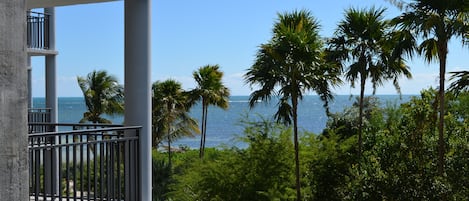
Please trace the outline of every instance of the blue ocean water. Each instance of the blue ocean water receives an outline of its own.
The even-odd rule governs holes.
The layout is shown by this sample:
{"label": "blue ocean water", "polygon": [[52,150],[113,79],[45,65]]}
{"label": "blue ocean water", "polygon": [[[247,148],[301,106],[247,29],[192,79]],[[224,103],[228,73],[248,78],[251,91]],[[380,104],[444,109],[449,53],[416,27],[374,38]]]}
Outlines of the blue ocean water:
{"label": "blue ocean water", "polygon": [[[218,108],[212,106],[208,108],[208,116],[206,146],[213,147],[222,145],[233,146],[242,146],[242,143],[236,138],[242,135],[243,131],[243,127],[240,123],[240,119],[245,119],[247,115],[252,119],[260,118],[259,116],[269,119],[274,115],[277,109],[277,101],[273,99],[271,102],[260,102],[251,110],[248,102],[249,96],[232,96],[230,99],[230,105],[229,109],[225,110]],[[326,124],[327,118],[323,107],[323,103],[318,96],[305,96],[299,105],[298,114],[298,124],[300,129],[316,133],[321,133]],[[78,123],[86,110],[86,106],[82,97],[58,97],[58,119],[59,123]],[[343,109],[352,105],[356,98],[348,95],[338,95],[330,105],[331,112],[338,112],[343,111]],[[403,95],[400,99],[398,95],[377,95],[382,105],[389,103],[393,103],[398,104],[410,100],[411,95]],[[193,138],[186,138],[177,140],[172,144],[188,146],[192,148],[198,148],[200,141],[200,136]],[[191,115],[200,122],[202,110],[201,105],[195,105],[191,111]],[[38,108],[43,108],[45,104],[44,98],[33,98],[33,107]],[[116,116],[104,116],[116,124],[122,124],[124,120],[121,114]]]}

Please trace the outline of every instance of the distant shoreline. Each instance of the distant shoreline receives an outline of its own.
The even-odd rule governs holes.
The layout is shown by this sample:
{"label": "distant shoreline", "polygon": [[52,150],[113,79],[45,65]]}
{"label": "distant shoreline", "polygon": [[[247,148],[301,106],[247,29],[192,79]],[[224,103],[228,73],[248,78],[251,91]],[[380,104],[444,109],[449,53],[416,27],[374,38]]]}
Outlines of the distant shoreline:
{"label": "distant shoreline", "polygon": [[[399,94],[374,94],[376,95],[369,94],[365,94],[365,96],[399,96]],[[83,98],[83,96],[61,96],[57,98]],[[338,94],[333,96],[350,96],[354,97],[355,96],[359,96],[359,94],[351,94],[347,95],[343,94]],[[248,97],[251,95],[233,95],[229,97]],[[420,96],[420,94],[402,94],[402,96]],[[305,95],[305,97],[312,96],[318,96],[316,95]],[[46,98],[44,97],[36,96],[38,97],[31,97],[34,98]]]}

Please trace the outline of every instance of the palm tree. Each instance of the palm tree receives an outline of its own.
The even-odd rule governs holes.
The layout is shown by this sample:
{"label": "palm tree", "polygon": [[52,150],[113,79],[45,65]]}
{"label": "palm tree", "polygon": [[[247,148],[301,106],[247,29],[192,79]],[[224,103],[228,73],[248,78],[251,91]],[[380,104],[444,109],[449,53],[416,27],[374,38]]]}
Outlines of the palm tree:
{"label": "palm tree", "polygon": [[113,123],[109,120],[100,116],[103,114],[113,115],[116,114],[122,114],[124,111],[123,99],[124,101],[123,87],[119,85],[117,80],[114,76],[108,75],[106,71],[96,71],[96,70],[88,74],[86,78],[78,76],[77,79],[79,86],[83,93],[87,109],[89,110],[84,113],[82,120],[81,118],[80,123],[88,122],[97,123]]}
{"label": "palm tree", "polygon": [[190,117],[189,112],[190,106],[188,94],[182,89],[182,85],[174,80],[170,79],[162,82],[156,81],[152,86],[152,106],[153,126],[152,130],[153,146],[156,147],[166,138],[168,145],[168,154],[169,164],[171,167],[171,144],[172,140],[185,136],[194,136],[194,133],[199,133],[198,125],[196,120]]}
{"label": "palm tree", "polygon": [[193,72],[193,76],[198,86],[190,92],[192,94],[193,100],[202,100],[202,112],[201,135],[200,151],[199,155],[203,159],[204,153],[207,127],[208,105],[214,105],[223,109],[227,109],[229,105],[229,100],[230,92],[228,88],[223,85],[222,81],[223,73],[219,69],[219,65],[206,65]]}
{"label": "palm tree", "polygon": [[298,132],[297,118],[298,102],[302,100],[303,94],[310,90],[316,91],[327,107],[328,103],[333,97],[330,89],[331,85],[337,85],[340,81],[338,75],[340,71],[339,66],[324,63],[326,55],[322,50],[323,44],[318,33],[319,25],[311,13],[305,10],[282,14],[278,14],[278,20],[275,24],[273,30],[273,38],[267,43],[261,45],[257,53],[255,62],[245,75],[245,80],[251,87],[255,86],[260,88],[251,93],[250,100],[250,106],[252,109],[258,100],[270,101],[272,97],[279,97],[278,108],[275,117],[278,121],[288,125],[293,121],[295,156],[295,165],[297,200],[301,200],[301,189],[300,182]]}
{"label": "palm tree", "polygon": [[413,0],[411,3],[395,0],[396,4],[406,10],[392,21],[399,27],[399,29],[413,33],[415,38],[420,38],[424,40],[417,46],[417,52],[424,57],[427,62],[438,60],[439,64],[439,115],[438,130],[439,134],[438,147],[438,171],[440,175],[444,175],[445,151],[444,131],[445,101],[445,85],[446,63],[448,51],[448,43],[453,37],[460,37],[463,43],[467,41],[469,30],[469,1],[465,0]]}
{"label": "palm tree", "polygon": [[408,66],[404,65],[404,60],[401,56],[404,52],[409,52],[413,44],[413,40],[405,40],[406,44],[398,39],[408,38],[408,35],[403,32],[390,32],[390,22],[383,19],[385,10],[372,8],[367,10],[359,10],[351,8],[345,12],[345,19],[339,22],[338,27],[329,43],[329,50],[336,59],[340,60],[345,69],[345,77],[350,83],[353,88],[357,81],[360,86],[358,130],[358,155],[361,159],[362,146],[363,118],[364,98],[366,81],[370,78],[373,89],[373,94],[375,94],[377,87],[383,85],[384,81],[391,79],[399,94],[400,90],[397,80],[402,74],[410,79],[411,75]]}

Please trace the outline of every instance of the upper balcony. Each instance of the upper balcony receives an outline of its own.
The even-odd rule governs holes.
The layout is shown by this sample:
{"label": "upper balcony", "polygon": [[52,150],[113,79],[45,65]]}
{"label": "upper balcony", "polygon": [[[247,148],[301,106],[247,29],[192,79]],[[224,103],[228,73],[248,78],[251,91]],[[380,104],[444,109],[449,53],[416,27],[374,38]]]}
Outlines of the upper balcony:
{"label": "upper balcony", "polygon": [[28,52],[31,56],[44,55],[54,55],[58,52],[50,48],[50,17],[47,13],[43,13],[28,11],[27,14],[27,42]]}

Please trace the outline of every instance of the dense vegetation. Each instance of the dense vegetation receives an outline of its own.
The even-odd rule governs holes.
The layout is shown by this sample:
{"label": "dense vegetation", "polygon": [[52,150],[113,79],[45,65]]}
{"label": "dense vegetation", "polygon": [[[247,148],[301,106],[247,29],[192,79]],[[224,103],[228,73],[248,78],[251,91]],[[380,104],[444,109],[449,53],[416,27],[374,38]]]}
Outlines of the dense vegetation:
{"label": "dense vegetation", "polygon": [[[272,38],[260,46],[254,63],[245,73],[245,82],[254,88],[250,98],[251,108],[257,100],[269,101],[274,96],[279,98],[278,111],[272,120],[266,117],[261,121],[245,121],[244,140],[248,148],[225,147],[208,149],[205,157],[198,159],[195,149],[175,154],[172,166],[164,154],[155,151],[153,157],[154,184],[154,200],[248,201],[253,200],[440,200],[466,200],[469,193],[469,134],[469,94],[467,90],[468,71],[453,72],[452,83],[447,92],[445,86],[446,60],[450,38],[459,38],[466,45],[469,31],[467,1],[453,0],[447,2],[415,0],[408,3],[397,0],[388,0],[403,9],[403,14],[393,19],[384,19],[385,9],[347,9],[332,38],[325,40],[317,34],[319,25],[307,10],[279,14],[272,31]],[[405,60],[413,58],[414,53],[423,56],[426,61],[438,60],[440,67],[439,89],[426,89],[408,102],[400,105],[389,103],[387,107],[382,107],[375,97],[364,97],[365,84],[371,80],[373,92],[387,80],[391,80],[399,93],[398,78],[412,76]],[[333,99],[331,88],[341,83],[340,75],[353,85],[360,83],[360,95],[353,106],[335,114],[327,113],[329,120],[323,132],[317,134],[298,131],[296,111],[298,103],[307,91],[315,91],[325,102],[326,110],[328,101]],[[204,129],[207,120],[202,120],[201,154],[203,153]]]}
{"label": "dense vegetation", "polygon": [[[300,134],[301,173],[302,193],[303,200],[440,200],[444,196],[449,200],[466,200],[469,193],[469,101],[469,92],[462,93],[457,96],[447,92],[445,103],[448,111],[445,117],[446,131],[445,129],[447,153],[445,157],[446,175],[439,176],[437,167],[438,143],[438,90],[430,89],[421,92],[420,96],[413,97],[409,102],[398,105],[389,102],[384,109],[375,97],[365,98],[362,158],[357,157],[358,146],[356,142],[358,131],[358,104],[330,116],[325,130],[319,134],[304,132]],[[294,148],[291,138],[291,128],[276,124],[270,118],[259,121],[246,121],[243,140],[249,146],[244,149],[232,148],[227,147],[207,150],[205,158],[201,160],[197,157],[198,149],[174,154],[172,167],[168,168],[166,155],[157,152],[153,153],[154,193],[154,200],[221,200],[225,201],[236,200],[295,200]]]}

